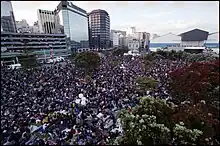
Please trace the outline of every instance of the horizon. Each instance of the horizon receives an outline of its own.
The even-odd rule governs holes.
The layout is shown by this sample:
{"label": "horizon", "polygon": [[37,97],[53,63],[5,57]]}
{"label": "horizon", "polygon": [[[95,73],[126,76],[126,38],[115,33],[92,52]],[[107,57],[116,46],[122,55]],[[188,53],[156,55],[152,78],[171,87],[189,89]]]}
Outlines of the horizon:
{"label": "horizon", "polygon": [[[200,29],[211,33],[215,32],[219,32],[219,6],[217,1],[208,1],[204,2],[194,1],[190,1],[186,2],[182,1],[174,2],[176,1],[164,1],[166,2],[154,1],[114,1],[70,1],[75,5],[87,11],[88,13],[96,9],[102,9],[107,11],[110,16],[110,29],[117,30],[127,31],[128,27],[136,27],[136,31],[144,31],[153,34],[163,35],[171,32],[174,34],[178,34],[195,29]],[[37,9],[51,10],[55,10],[60,1],[41,1],[43,2],[35,1],[12,1],[11,0],[16,22],[25,19],[31,27],[37,20]],[[211,16],[217,16],[215,17],[209,17]],[[129,13],[129,15],[124,15]]]}

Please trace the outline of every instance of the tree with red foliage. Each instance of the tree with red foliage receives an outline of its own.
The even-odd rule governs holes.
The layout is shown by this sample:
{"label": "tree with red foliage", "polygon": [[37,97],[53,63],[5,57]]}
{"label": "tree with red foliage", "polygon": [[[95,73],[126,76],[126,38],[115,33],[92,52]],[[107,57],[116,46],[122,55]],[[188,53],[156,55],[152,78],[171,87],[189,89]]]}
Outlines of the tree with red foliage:
{"label": "tree with red foliage", "polygon": [[195,104],[194,104],[191,102],[185,102],[176,107],[175,110],[174,114],[172,115],[172,119],[176,122],[182,121],[188,129],[197,129],[203,131],[203,133],[199,140],[199,141],[196,142],[199,144],[203,144],[207,145],[212,144],[220,144],[220,135],[219,137],[220,131],[219,132],[220,125],[219,121],[217,118],[218,114],[219,116],[219,111],[215,109],[214,109],[205,103],[205,101],[202,101],[202,102]]}
{"label": "tree with red foliage", "polygon": [[[173,98],[173,102],[180,104],[175,110],[173,117],[174,121],[182,121],[186,124],[187,128],[196,128],[203,131],[204,133],[201,138],[199,143],[208,144],[219,144],[220,140],[219,134],[219,107],[213,104],[215,103],[219,103],[219,93],[218,95],[219,87],[219,59],[208,62],[197,62],[176,70],[170,73],[171,81],[170,86],[170,92]],[[184,103],[188,102],[188,104]]]}
{"label": "tree with red foliage", "polygon": [[199,62],[193,63],[188,66],[178,69],[170,73],[171,81],[171,93],[172,97],[178,101],[180,104],[180,102],[188,99],[191,100],[196,103],[197,102],[203,99],[207,102],[212,101],[208,98],[210,98],[209,94],[213,91],[213,89],[219,86],[219,60],[213,60],[215,61],[205,62]]}

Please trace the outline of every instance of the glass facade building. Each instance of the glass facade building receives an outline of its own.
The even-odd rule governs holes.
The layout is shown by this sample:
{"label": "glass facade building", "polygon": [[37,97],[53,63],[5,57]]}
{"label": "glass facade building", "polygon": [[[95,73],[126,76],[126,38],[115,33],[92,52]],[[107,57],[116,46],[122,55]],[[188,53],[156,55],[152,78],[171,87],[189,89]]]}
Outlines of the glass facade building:
{"label": "glass facade building", "polygon": [[90,46],[85,46],[85,44],[82,45],[81,42],[84,42],[89,40],[88,31],[88,19],[87,12],[84,10],[74,5],[70,2],[66,1],[61,1],[56,10],[55,9],[55,13],[57,16],[57,30],[59,30],[58,32],[64,33],[70,41],[71,47],[75,49],[83,47],[88,47]]}
{"label": "glass facade building", "polygon": [[102,10],[98,9],[100,10],[95,10],[90,13],[89,14],[89,30],[90,48],[93,49],[105,49],[110,47],[110,19],[109,14],[104,10]]}
{"label": "glass facade building", "polygon": [[11,1],[1,1],[1,31],[8,32],[17,32],[15,20],[13,12],[13,10],[12,6]]}

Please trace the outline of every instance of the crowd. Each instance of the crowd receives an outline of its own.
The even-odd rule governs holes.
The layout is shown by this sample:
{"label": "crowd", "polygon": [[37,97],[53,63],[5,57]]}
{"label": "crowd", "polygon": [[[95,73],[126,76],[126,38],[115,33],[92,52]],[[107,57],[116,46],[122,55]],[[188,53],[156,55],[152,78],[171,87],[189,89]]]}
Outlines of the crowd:
{"label": "crowd", "polygon": [[[85,81],[82,77],[82,72],[76,68],[73,64],[68,63],[65,65],[46,66],[27,70],[13,70],[1,69],[1,128],[2,136],[1,144],[8,145],[14,144],[25,145],[47,145],[45,144],[54,145],[54,144],[65,145],[106,144],[108,144],[110,139],[119,136],[122,132],[120,121],[116,116],[117,111],[123,108],[129,108],[135,106],[138,102],[138,97],[141,96],[134,88],[135,80],[138,76],[147,76],[155,78],[159,83],[155,90],[148,93],[153,96],[164,98],[170,98],[167,90],[168,72],[185,64],[183,61],[172,61],[164,59],[155,59],[151,68],[146,73],[141,66],[142,57],[132,57],[127,56],[121,57],[105,56],[101,61],[100,68],[94,71],[91,76],[92,81]],[[119,62],[115,66],[115,61]]]}

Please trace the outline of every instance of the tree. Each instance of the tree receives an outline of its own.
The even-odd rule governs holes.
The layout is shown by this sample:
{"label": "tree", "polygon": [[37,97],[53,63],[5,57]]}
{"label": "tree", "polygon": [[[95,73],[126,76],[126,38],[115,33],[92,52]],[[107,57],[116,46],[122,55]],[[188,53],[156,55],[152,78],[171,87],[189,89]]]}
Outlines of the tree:
{"label": "tree", "polygon": [[142,93],[146,93],[145,92],[154,88],[158,82],[158,81],[155,80],[155,79],[144,76],[145,77],[138,77],[136,80],[136,85],[137,83],[136,88],[136,90]]}
{"label": "tree", "polygon": [[147,69],[149,69],[152,64],[153,59],[154,61],[154,56],[151,54],[146,54],[144,57],[143,64],[143,68],[145,71],[146,73]]}
{"label": "tree", "polygon": [[29,68],[33,68],[38,66],[36,56],[34,55],[24,55],[19,57],[19,61],[21,64],[22,68],[28,69]]}
{"label": "tree", "polygon": [[191,129],[197,129],[203,131],[203,133],[200,138],[198,142],[200,144],[210,145],[212,143],[217,145],[220,141],[219,133],[220,135],[219,129],[220,127],[218,118],[219,114],[219,110],[214,109],[207,104],[206,103],[205,101],[202,101],[196,104],[191,103],[193,102],[185,101],[187,102],[182,102],[179,106],[175,108],[175,111],[172,119],[176,122],[181,121],[185,123],[185,127]]}
{"label": "tree", "polygon": [[183,122],[179,123],[175,123],[172,119],[172,115],[175,108],[168,104],[163,100],[154,98],[149,96],[150,97],[144,97],[140,99],[140,103],[134,107],[129,111],[124,109],[119,112],[117,116],[121,119],[121,122],[123,130],[123,135],[119,137],[115,140],[115,144],[126,145],[145,145],[166,144],[195,144],[197,139],[202,135],[202,131],[195,129],[189,129],[185,127]]}
{"label": "tree", "polygon": [[98,67],[99,67],[100,62],[100,58],[98,54],[93,52],[84,52],[80,53],[76,55],[74,60],[75,62],[76,67],[78,67],[83,69],[87,72],[86,73],[92,72],[91,71],[94,69]]}
{"label": "tree", "polygon": [[172,95],[176,101],[181,102],[185,100],[188,100],[196,102],[200,101],[202,99],[206,101],[206,102],[210,102],[210,92],[212,92],[215,88],[219,86],[219,60],[213,60],[215,61],[205,62],[200,62],[192,63],[191,65],[183,67],[174,71],[169,74],[171,78],[170,87],[171,87],[170,91]]}
{"label": "tree", "polygon": [[119,48],[115,50],[114,50],[112,54],[115,56],[122,56],[123,54],[128,52],[128,48],[124,47],[123,48]]}
{"label": "tree", "polygon": [[87,75],[85,77],[85,81],[87,82],[91,82],[92,80],[91,76]]}

